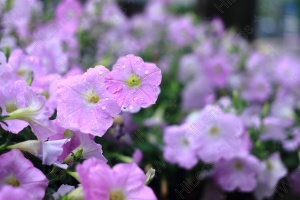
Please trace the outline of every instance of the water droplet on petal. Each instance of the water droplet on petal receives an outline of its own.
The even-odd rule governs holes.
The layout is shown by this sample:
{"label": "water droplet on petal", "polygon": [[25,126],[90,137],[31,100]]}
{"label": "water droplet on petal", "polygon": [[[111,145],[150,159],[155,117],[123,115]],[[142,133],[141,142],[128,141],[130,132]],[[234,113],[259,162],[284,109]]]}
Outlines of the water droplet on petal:
{"label": "water droplet on petal", "polygon": [[103,71],[99,71],[99,74],[103,74]]}
{"label": "water droplet on petal", "polygon": [[131,105],[130,104],[129,109],[133,109],[133,106]]}
{"label": "water droplet on petal", "polygon": [[106,109],[106,106],[104,106],[100,107],[104,110]]}
{"label": "water droplet on petal", "polygon": [[145,70],[145,74],[148,74],[150,72],[147,70]]}

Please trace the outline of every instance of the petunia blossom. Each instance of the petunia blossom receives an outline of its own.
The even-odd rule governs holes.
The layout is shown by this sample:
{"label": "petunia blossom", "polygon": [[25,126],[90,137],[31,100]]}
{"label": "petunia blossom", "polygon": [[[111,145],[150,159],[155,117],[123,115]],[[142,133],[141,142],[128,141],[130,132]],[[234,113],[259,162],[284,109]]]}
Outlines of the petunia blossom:
{"label": "petunia blossom", "polygon": [[84,198],[90,200],[99,200],[97,199],[106,200],[116,199],[121,200],[155,200],[157,199],[151,188],[145,185],[146,180],[146,176],[142,170],[134,163],[122,164],[117,164],[112,168],[108,165],[101,161],[93,158],[87,160],[82,164],[78,165],[76,169],[78,173],[83,189],[84,194]]}
{"label": "petunia blossom", "polygon": [[128,55],[120,58],[114,66],[112,71],[108,75],[105,80],[106,85],[108,90],[115,95],[115,97],[122,109],[130,112],[134,112],[141,108],[145,108],[155,103],[157,99],[160,92],[159,86],[162,78],[161,71],[155,64],[151,63],[146,63],[139,57],[132,55]]}
{"label": "petunia blossom", "polygon": [[176,163],[181,167],[185,168],[186,169],[190,169],[196,165],[198,161],[197,152],[196,153],[197,146],[196,142],[193,137],[191,133],[192,129],[189,126],[189,124],[182,124],[184,125],[176,126],[170,126],[165,129],[163,139],[165,144],[164,151],[164,157],[168,162],[172,163]]}
{"label": "petunia blossom", "polygon": [[55,133],[54,129],[50,126],[50,122],[49,118],[51,115],[44,105],[45,105],[46,99],[42,96],[35,93],[24,81],[20,80],[19,81],[11,82],[7,83],[4,87],[0,88],[0,106],[3,111],[2,115],[7,116],[4,120],[8,126],[4,125],[1,125],[3,129],[10,131],[16,134],[29,125],[31,126],[32,132],[36,135],[39,140],[45,140],[51,135]]}
{"label": "petunia blossom", "polygon": [[[44,197],[46,188],[48,184],[48,181],[44,174],[38,169],[34,167],[32,163],[24,157],[22,153],[18,150],[11,150],[11,151],[0,156],[0,192],[3,188],[3,190],[11,190],[11,195],[13,200],[15,195],[24,194],[29,198],[27,199],[35,200],[39,200]],[[11,186],[15,188],[13,189],[9,188],[5,188],[6,186]],[[12,192],[16,189],[16,193]],[[23,191],[19,190],[23,188]],[[0,196],[4,194],[0,194]],[[24,196],[21,197],[24,198]]]}
{"label": "petunia blossom", "polygon": [[72,76],[65,79],[60,82],[57,92],[58,103],[57,112],[57,123],[64,128],[85,133],[92,134],[98,136],[102,136],[113,123],[113,117],[120,113],[121,110],[113,97],[106,89],[104,85],[104,79],[109,72],[104,66],[97,66],[92,68],[82,75]]}
{"label": "petunia blossom", "polygon": [[236,189],[239,189],[244,192],[250,192],[254,190],[257,184],[256,179],[260,165],[259,160],[254,156],[245,154],[243,155],[238,155],[232,159],[226,160],[221,160],[215,165],[214,170],[214,177],[217,183],[221,186],[223,190],[228,191],[232,191]]}

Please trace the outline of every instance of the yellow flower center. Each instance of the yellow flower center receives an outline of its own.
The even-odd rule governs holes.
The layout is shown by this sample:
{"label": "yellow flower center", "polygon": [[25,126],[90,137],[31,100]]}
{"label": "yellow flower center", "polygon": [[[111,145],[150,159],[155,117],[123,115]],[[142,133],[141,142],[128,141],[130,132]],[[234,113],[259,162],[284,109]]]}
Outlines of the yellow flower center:
{"label": "yellow flower center", "polygon": [[234,167],[238,170],[242,170],[244,166],[240,161],[238,161],[234,163]]}
{"label": "yellow flower center", "polygon": [[210,135],[215,135],[219,133],[220,131],[218,127],[215,126],[211,127],[211,128],[209,132]]}
{"label": "yellow flower center", "polygon": [[4,183],[10,185],[14,187],[19,187],[21,184],[18,179],[17,179],[15,175],[11,174],[11,175],[7,177],[4,179]]}
{"label": "yellow flower center", "polygon": [[87,101],[90,103],[94,103],[93,104],[99,103],[97,102],[101,99],[100,98],[97,94],[93,93],[91,95],[90,93],[87,97]]}
{"label": "yellow flower center", "polygon": [[271,171],[273,169],[273,165],[270,161],[266,161],[266,166],[269,171]]}
{"label": "yellow flower center", "polygon": [[183,146],[189,146],[189,141],[185,138],[183,138],[182,141]]}
{"label": "yellow flower center", "polygon": [[131,76],[127,79],[126,83],[130,88],[134,87],[138,87],[139,86],[141,82],[141,78],[140,77],[135,75],[136,74],[131,74]]}
{"label": "yellow flower center", "polygon": [[27,76],[30,72],[30,70],[22,68],[21,68],[17,71],[17,75],[20,77],[24,77]]}
{"label": "yellow flower center", "polygon": [[69,139],[73,137],[72,136],[74,135],[74,132],[71,130],[67,129],[63,132],[64,139],[65,138]]}
{"label": "yellow flower center", "polygon": [[7,113],[10,113],[15,111],[19,108],[14,104],[7,104],[5,107]]}
{"label": "yellow flower center", "polygon": [[110,193],[109,200],[126,200],[126,199],[122,190],[113,190],[115,191],[110,191]]}
{"label": "yellow flower center", "polygon": [[40,94],[43,96],[47,99],[49,99],[50,95],[49,91],[47,90],[44,91]]}

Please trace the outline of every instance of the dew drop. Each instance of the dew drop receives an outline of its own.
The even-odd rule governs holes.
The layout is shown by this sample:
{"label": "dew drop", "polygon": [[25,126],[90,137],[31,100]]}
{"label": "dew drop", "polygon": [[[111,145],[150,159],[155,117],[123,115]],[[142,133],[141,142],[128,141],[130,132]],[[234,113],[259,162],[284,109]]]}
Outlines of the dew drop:
{"label": "dew drop", "polygon": [[150,72],[147,70],[145,70],[145,74],[148,74]]}
{"label": "dew drop", "polygon": [[131,105],[130,104],[129,109],[133,109],[133,106]]}
{"label": "dew drop", "polygon": [[103,71],[99,71],[99,74],[103,74]]}
{"label": "dew drop", "polygon": [[122,64],[122,68],[125,68],[127,66],[123,65]]}
{"label": "dew drop", "polygon": [[106,109],[106,106],[104,106],[100,107],[104,110]]}

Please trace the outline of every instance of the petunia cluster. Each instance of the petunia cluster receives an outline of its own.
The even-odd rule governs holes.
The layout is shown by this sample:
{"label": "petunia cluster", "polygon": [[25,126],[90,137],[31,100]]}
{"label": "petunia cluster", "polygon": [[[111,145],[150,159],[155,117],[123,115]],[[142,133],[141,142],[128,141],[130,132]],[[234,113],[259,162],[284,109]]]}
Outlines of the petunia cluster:
{"label": "petunia cluster", "polygon": [[[227,31],[221,19],[215,18],[203,21],[188,9],[195,1],[152,0],[145,4],[144,10],[128,18],[129,10],[113,0],[64,0],[60,1],[14,0],[0,0],[0,195],[0,199],[37,199],[138,200],[173,199],[183,198],[219,199],[225,194],[243,195],[240,199],[254,198],[260,200],[271,198],[286,179],[292,184],[293,193],[299,193],[299,186],[300,112],[299,98],[300,74],[299,59],[296,53],[290,51],[287,45],[279,47],[272,43],[257,41],[253,46],[234,31]],[[179,186],[186,194],[178,193]],[[200,180],[195,186],[190,184]]]}

